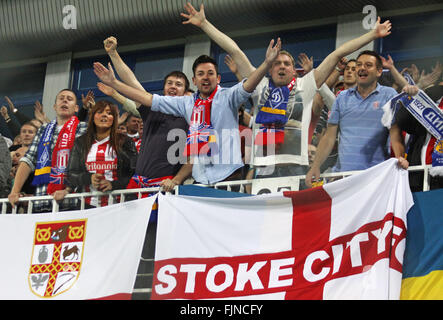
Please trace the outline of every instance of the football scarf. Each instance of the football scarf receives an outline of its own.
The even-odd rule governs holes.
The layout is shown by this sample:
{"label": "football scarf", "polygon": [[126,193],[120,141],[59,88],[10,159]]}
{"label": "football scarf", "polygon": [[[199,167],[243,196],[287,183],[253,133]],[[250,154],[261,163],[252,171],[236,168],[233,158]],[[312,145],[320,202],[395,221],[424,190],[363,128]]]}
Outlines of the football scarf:
{"label": "football scarf", "polygon": [[213,99],[220,86],[217,86],[216,88],[208,98],[204,100],[199,97],[199,92],[196,93],[195,100],[190,123],[186,144],[186,147],[183,154],[186,156],[197,155],[203,155],[212,156],[217,153],[217,147],[215,131],[211,123],[211,111]]}
{"label": "football scarf", "polygon": [[439,140],[443,139],[443,112],[421,89],[416,96],[412,97],[405,93],[401,93],[392,99],[383,107],[384,113],[382,120],[382,122],[386,127],[390,128],[395,118],[395,114],[401,106],[405,107],[429,133]]}
{"label": "football scarf", "polygon": [[[426,155],[426,164],[432,163],[432,168],[431,166],[430,171],[431,176],[443,176],[443,139],[438,140],[433,136],[431,136],[430,142],[428,145],[428,149]],[[440,110],[443,110],[443,98],[439,105]],[[433,149],[429,150],[429,148],[430,147]]]}
{"label": "football scarf", "polygon": [[255,144],[259,145],[276,144],[280,144],[284,142],[284,125],[288,122],[288,118],[286,115],[286,111],[290,93],[296,83],[296,79],[294,77],[291,82],[286,86],[276,87],[270,78],[269,83],[268,96],[264,104],[260,109],[256,117],[256,123],[261,125],[258,133],[255,139]]}
{"label": "football scarf", "polygon": [[53,120],[47,127],[43,135],[43,139],[39,143],[37,155],[37,162],[34,179],[32,183],[35,186],[44,184],[48,184],[48,194],[51,194],[58,190],[64,189],[64,183],[70,152],[74,144],[76,130],[79,123],[78,117],[73,116],[65,123],[60,132],[51,157],[50,156],[50,151],[52,138],[56,125],[56,120]]}
{"label": "football scarf", "polygon": [[406,80],[409,83],[407,84],[414,85],[415,85],[415,83],[411,75],[407,72],[406,71],[403,75]]}
{"label": "football scarf", "polygon": [[[128,184],[127,189],[131,189],[148,188],[160,187],[163,180],[169,179],[173,179],[175,177],[171,176],[165,176],[163,177],[150,179],[144,176],[139,175],[135,174],[136,175],[133,175],[129,183]],[[141,195],[141,198],[145,198],[154,194],[155,193],[145,193]]]}
{"label": "football scarf", "polygon": [[434,175],[443,175],[443,106],[441,102],[438,107],[427,94],[420,90],[418,94],[413,97],[409,96],[405,93],[401,93],[392,99],[383,107],[384,113],[382,120],[382,122],[386,127],[390,128],[395,118],[396,113],[400,107],[406,108],[411,114],[428,132],[431,136],[430,140],[427,146],[426,155],[426,164],[433,164],[429,174]]}
{"label": "football scarf", "polygon": [[157,187],[159,187],[160,186],[162,181],[168,179],[173,179],[173,176],[168,176],[157,178],[150,179],[144,176],[139,175],[135,174],[136,175],[133,175],[127,187],[127,189],[150,188]]}

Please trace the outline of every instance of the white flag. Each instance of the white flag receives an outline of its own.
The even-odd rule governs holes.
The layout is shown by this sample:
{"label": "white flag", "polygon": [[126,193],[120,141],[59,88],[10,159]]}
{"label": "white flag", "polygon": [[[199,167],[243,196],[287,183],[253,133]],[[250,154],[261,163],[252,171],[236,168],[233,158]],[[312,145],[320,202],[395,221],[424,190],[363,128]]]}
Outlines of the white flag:
{"label": "white flag", "polygon": [[90,210],[28,215],[0,215],[0,255],[2,263],[0,265],[0,300],[61,299],[130,299],[132,294],[151,210],[156,196],[143,199]]}
{"label": "white flag", "polygon": [[307,190],[241,198],[205,198],[185,196],[159,196],[159,214],[152,299],[218,299],[222,298],[275,299],[399,299],[406,232],[406,213],[413,204],[412,195],[409,188],[407,171],[399,168],[396,159],[392,159],[358,174],[320,187]]}

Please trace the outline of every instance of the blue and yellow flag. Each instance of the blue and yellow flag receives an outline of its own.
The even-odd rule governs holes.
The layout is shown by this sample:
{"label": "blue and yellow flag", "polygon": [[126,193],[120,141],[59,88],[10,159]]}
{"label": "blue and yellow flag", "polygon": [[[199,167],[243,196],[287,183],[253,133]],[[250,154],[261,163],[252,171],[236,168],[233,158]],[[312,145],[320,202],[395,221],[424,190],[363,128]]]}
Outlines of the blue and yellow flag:
{"label": "blue and yellow flag", "polygon": [[443,189],[424,192],[413,193],[414,205],[409,212],[407,218],[407,228],[406,246],[403,267],[403,276],[401,294],[401,300],[443,300],[443,207],[440,202],[443,197]]}

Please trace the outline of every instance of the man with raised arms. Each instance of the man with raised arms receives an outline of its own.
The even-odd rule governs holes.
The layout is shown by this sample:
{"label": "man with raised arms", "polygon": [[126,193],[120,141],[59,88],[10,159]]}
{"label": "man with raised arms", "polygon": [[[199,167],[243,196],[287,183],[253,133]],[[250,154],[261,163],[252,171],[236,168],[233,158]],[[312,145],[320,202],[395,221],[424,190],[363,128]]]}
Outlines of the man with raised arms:
{"label": "man with raised arms", "polygon": [[[172,162],[168,158],[168,149],[176,143],[176,141],[168,141],[168,133],[173,130],[179,130],[183,132],[187,132],[188,126],[184,118],[153,111],[149,108],[140,107],[140,104],[131,103],[134,105],[129,111],[134,114],[139,114],[143,120],[143,134],[141,138],[141,145],[136,166],[135,174],[129,185],[130,188],[155,187],[160,186],[166,191],[171,191],[175,186],[183,183],[187,177],[191,175],[192,168],[191,164],[186,163],[186,158],[181,157],[180,161]],[[145,91],[144,87],[141,84],[136,78],[133,72],[125,63],[117,51],[117,47],[118,43],[116,37],[108,37],[104,42],[104,47],[110,58],[119,76],[125,84],[137,89]],[[180,71],[172,71],[165,76],[164,83],[163,92],[165,96],[183,96],[189,88],[189,81],[184,73]],[[98,84],[99,88],[104,84]]]}
{"label": "man with raised arms", "polygon": [[265,61],[245,80],[230,88],[223,88],[219,87],[220,79],[217,64],[212,58],[204,55],[197,58],[193,65],[193,82],[199,90],[191,96],[176,97],[153,95],[143,90],[131,87],[116,79],[111,64],[108,69],[99,63],[94,63],[94,71],[101,81],[117,90],[129,98],[155,111],[184,117],[190,126],[185,154],[192,157],[193,163],[192,176],[198,183],[209,184],[224,180],[243,166],[240,149],[240,141],[238,125],[238,107],[249,97],[276,59],[280,51],[281,42],[279,38],[275,43],[272,39],[267,49]]}
{"label": "man with raised arms", "polygon": [[[345,43],[327,56],[320,65],[301,78],[297,78],[294,59],[288,51],[282,51],[269,69],[270,79],[264,78],[257,87],[252,96],[255,105],[253,125],[255,140],[253,159],[253,164],[257,169],[257,177],[276,176],[303,175],[308,171],[308,159],[309,129],[312,113],[312,102],[315,95],[335,68],[340,59],[350,54],[376,39],[390,35],[391,25],[389,21],[381,23],[379,17],[374,29],[363,35]],[[217,29],[206,19],[203,4],[198,12],[189,2],[185,7],[187,14],[182,13],[183,17],[187,19],[183,24],[192,24],[200,28],[214,41],[232,57],[237,64],[239,74],[243,77],[248,77],[255,69],[247,57],[234,41]],[[275,148],[275,155],[271,150]],[[283,94],[275,95],[279,92]],[[281,99],[285,103],[280,103]]]}

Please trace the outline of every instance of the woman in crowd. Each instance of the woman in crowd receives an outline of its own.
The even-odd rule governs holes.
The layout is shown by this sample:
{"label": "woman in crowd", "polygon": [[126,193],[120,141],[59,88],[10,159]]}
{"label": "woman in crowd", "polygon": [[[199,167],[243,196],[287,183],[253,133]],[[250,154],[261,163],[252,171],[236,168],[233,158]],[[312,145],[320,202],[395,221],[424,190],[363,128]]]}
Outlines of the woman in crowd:
{"label": "woman in crowd", "polygon": [[[109,191],[121,189],[125,189],[134,172],[137,154],[133,141],[126,136],[117,132],[119,114],[117,106],[105,100],[96,103],[92,109],[89,116],[87,133],[76,140],[70,156],[67,172],[67,189],[54,193],[54,198],[59,201],[63,199],[67,193],[75,191]],[[99,197],[91,197],[86,199],[86,208],[98,206]],[[101,206],[107,205],[107,197],[101,197]]]}

